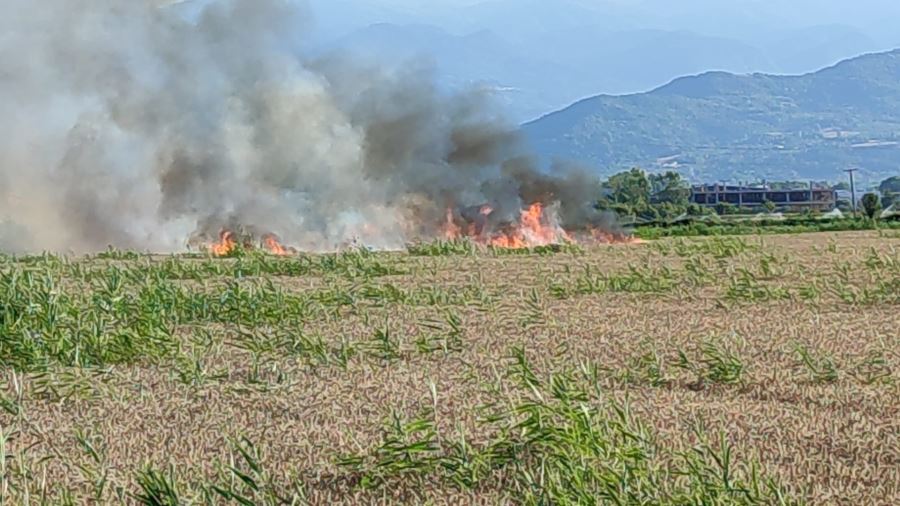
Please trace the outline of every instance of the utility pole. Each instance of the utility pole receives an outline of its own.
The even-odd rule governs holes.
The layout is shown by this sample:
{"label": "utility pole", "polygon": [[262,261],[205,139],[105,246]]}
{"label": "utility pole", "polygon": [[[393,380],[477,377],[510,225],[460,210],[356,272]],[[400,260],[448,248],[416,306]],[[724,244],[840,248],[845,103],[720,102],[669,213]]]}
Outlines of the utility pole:
{"label": "utility pole", "polygon": [[857,209],[857,203],[856,199],[855,188],[854,175],[859,169],[855,168],[845,170],[849,175],[850,179],[851,195],[851,199],[852,209],[855,216]]}

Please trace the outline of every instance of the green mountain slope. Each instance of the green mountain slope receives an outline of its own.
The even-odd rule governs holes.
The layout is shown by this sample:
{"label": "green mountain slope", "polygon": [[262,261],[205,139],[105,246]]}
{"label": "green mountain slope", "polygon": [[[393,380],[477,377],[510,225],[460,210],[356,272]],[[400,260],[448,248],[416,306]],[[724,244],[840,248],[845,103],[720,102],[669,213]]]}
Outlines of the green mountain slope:
{"label": "green mountain slope", "polygon": [[549,158],[566,158],[586,162],[606,173],[636,165],[648,168],[676,167],[696,180],[775,178],[834,179],[848,166],[861,166],[872,178],[900,174],[900,50],[862,56],[803,76],[739,75],[717,72],[682,78],[651,92],[624,96],[596,96],[522,126],[525,134],[539,154]]}

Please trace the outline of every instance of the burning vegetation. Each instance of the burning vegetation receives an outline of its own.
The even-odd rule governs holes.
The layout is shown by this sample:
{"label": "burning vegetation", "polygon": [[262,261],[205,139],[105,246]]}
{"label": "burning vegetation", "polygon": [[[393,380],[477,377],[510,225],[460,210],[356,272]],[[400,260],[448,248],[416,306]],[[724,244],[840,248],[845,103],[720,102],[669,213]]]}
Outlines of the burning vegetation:
{"label": "burning vegetation", "polygon": [[[588,225],[580,230],[566,230],[560,223],[558,203],[550,206],[540,203],[535,203],[520,211],[516,220],[495,219],[495,209],[489,204],[463,209],[447,208],[444,220],[437,235],[438,239],[451,241],[466,240],[479,245],[505,249],[518,249],[567,244],[621,244],[637,242],[634,238],[622,232],[618,233]],[[231,256],[241,251],[259,250],[278,256],[287,256],[297,253],[298,249],[285,246],[275,234],[263,234],[257,241],[252,234],[239,234],[228,228],[222,228],[216,241],[209,243],[203,242],[201,247],[214,256],[222,257]],[[379,235],[369,226],[363,226],[368,236]],[[360,244],[365,240],[360,237],[354,244]]]}
{"label": "burning vegetation", "polygon": [[535,203],[522,210],[516,221],[493,221],[494,208],[489,205],[478,206],[473,212],[457,211],[449,207],[446,214],[443,237],[449,240],[467,239],[479,244],[501,248],[516,249],[580,242],[619,243],[631,242],[631,238],[623,233],[608,232],[589,226],[582,231],[567,231],[560,223],[559,214],[559,204],[547,206],[541,203]]}
{"label": "burning vegetation", "polygon": [[[377,249],[399,249],[413,241],[466,238],[480,244],[510,248],[623,238],[594,209],[601,183],[592,171],[557,163],[549,168],[533,160],[519,138],[518,127],[508,122],[487,97],[479,92],[443,93],[432,81],[429,72],[414,65],[387,66],[343,54],[310,54],[301,35],[310,18],[301,2],[282,0],[219,0],[188,14],[176,4],[111,0],[12,0],[9,12],[0,19],[0,33],[9,34],[0,45],[0,58],[10,70],[0,84],[0,128],[13,134],[0,138],[0,251],[100,251],[109,247],[173,253],[185,249],[185,238],[200,238],[188,243],[217,255],[230,255],[241,248],[262,249],[283,256],[297,250],[323,252],[356,243]],[[20,118],[29,118],[29,129],[19,128]]]}
{"label": "burning vegetation", "polygon": [[237,233],[227,229],[223,229],[219,235],[219,240],[211,244],[206,245],[205,248],[212,256],[223,257],[235,255],[239,252],[258,249],[277,256],[288,256],[297,253],[296,249],[287,247],[281,243],[277,236],[273,234],[266,234],[258,241],[254,241],[251,236],[246,236],[240,239]]}

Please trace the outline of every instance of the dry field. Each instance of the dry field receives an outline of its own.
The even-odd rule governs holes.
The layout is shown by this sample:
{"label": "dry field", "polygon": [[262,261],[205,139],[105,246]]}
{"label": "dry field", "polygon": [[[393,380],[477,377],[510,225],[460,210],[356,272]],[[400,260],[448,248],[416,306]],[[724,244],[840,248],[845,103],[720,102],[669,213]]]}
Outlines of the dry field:
{"label": "dry field", "polygon": [[421,245],[406,253],[347,252],[335,255],[277,258],[253,254],[237,258],[159,257],[113,252],[90,258],[0,258],[0,504],[594,504],[900,504],[900,237],[892,232],[660,241],[641,245],[548,248],[524,254],[478,250],[461,243]]}

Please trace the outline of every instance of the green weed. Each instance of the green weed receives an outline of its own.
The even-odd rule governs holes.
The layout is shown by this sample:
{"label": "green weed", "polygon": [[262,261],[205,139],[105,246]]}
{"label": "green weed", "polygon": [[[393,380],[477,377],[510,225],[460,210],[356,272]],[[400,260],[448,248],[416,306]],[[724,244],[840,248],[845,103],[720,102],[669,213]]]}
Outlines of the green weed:
{"label": "green weed", "polygon": [[825,355],[815,354],[807,346],[798,345],[795,350],[797,356],[801,365],[804,366],[811,379],[814,383],[833,383],[839,380],[839,376],[838,367],[832,357]]}
{"label": "green weed", "polygon": [[136,474],[136,481],[140,491],[131,497],[140,504],[146,506],[180,506],[185,504],[178,487],[173,476],[174,472],[170,469],[167,473],[161,472],[151,467],[147,467]]}
{"label": "green weed", "polygon": [[466,239],[458,240],[441,240],[432,242],[411,244],[407,246],[407,252],[413,256],[426,256],[430,257],[445,256],[473,256],[478,253],[479,247],[471,241]]}

